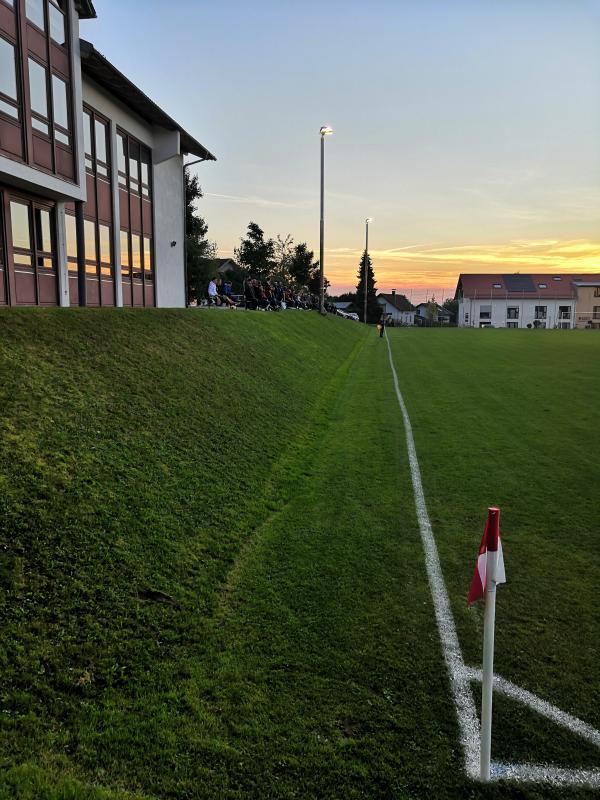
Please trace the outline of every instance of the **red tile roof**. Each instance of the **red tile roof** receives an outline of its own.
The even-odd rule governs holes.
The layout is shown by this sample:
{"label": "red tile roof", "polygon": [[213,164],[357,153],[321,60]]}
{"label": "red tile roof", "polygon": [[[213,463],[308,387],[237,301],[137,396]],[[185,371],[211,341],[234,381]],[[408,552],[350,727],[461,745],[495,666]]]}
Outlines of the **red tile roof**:
{"label": "red tile roof", "polygon": [[526,273],[496,274],[460,274],[455,296],[471,298],[554,298],[571,298],[574,294],[574,283],[581,281],[600,281],[600,273],[592,274],[555,273],[547,274],[530,274]]}

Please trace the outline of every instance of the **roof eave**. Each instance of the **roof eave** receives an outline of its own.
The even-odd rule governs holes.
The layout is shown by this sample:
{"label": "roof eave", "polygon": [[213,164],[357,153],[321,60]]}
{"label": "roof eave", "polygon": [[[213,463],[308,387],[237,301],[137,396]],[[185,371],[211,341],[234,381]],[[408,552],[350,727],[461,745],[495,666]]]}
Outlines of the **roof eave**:
{"label": "roof eave", "polygon": [[97,15],[93,3],[89,0],[75,0],[75,7],[78,13],[80,19],[96,19]]}
{"label": "roof eave", "polygon": [[127,105],[131,109],[148,122],[180,133],[180,144],[182,154],[189,154],[205,160],[216,161],[216,157],[205,147],[187,132],[110,62],[88,41],[81,39],[80,42],[82,71],[104,88]]}

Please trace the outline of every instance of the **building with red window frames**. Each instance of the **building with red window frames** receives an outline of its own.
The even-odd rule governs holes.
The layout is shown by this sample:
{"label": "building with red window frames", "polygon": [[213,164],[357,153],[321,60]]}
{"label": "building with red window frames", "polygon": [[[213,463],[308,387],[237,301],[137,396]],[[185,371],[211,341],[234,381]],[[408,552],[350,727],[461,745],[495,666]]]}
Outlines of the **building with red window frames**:
{"label": "building with red window frames", "polygon": [[0,305],[182,307],[186,302],[185,279],[183,161],[186,154],[205,160],[215,160],[214,156],[152,101],[87,42],[79,39],[79,20],[96,17],[91,0],[0,0]]}

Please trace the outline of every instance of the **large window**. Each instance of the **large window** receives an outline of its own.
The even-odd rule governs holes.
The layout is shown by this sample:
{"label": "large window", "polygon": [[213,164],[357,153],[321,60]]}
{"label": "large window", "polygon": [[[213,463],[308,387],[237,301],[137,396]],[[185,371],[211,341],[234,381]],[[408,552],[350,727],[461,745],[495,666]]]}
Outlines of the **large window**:
{"label": "large window", "polygon": [[155,304],[154,291],[154,271],[152,209],[152,188],[151,184],[152,164],[151,150],[122,130],[117,132],[117,161],[121,215],[120,249],[121,253],[121,272],[123,288],[123,305],[146,306]]}
{"label": "large window", "polygon": [[71,61],[69,49],[70,15],[68,0],[14,0],[7,5],[7,0],[0,0],[0,152],[69,181],[76,180],[76,168],[74,152]]}
{"label": "large window", "polygon": [[519,307],[507,307],[507,319],[510,319],[514,320],[519,318]]}
{"label": "large window", "polygon": [[9,280],[5,283],[5,288],[9,289],[9,303],[16,305],[56,305],[58,297],[58,283],[56,265],[55,225],[54,206],[50,203],[19,194],[11,194],[4,205],[7,221],[9,247],[7,262]]}
{"label": "large window", "polygon": [[491,320],[492,307],[491,305],[480,305],[480,320]]}
{"label": "large window", "polygon": [[545,320],[547,316],[547,306],[535,306],[535,319],[538,320]]}

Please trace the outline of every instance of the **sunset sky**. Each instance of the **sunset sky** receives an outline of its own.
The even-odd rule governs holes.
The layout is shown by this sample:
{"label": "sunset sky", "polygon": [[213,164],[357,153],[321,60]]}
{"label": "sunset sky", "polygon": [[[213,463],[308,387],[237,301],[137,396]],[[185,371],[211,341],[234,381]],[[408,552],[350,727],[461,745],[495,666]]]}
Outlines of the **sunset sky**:
{"label": "sunset sky", "polygon": [[459,272],[600,271],[600,0],[320,0],[276,0],[201,2],[197,0],[95,0],[99,19],[82,24],[82,34],[219,158],[197,170],[205,195],[199,206],[222,257],[231,255],[250,220],[256,221],[269,237],[291,233],[296,241],[305,241],[318,253],[319,217],[319,127],[329,123],[336,133],[327,139],[326,255],[325,271],[335,290],[352,289],[364,242],[364,218],[371,215],[370,248],[379,289],[412,292],[413,299],[453,294]]}

